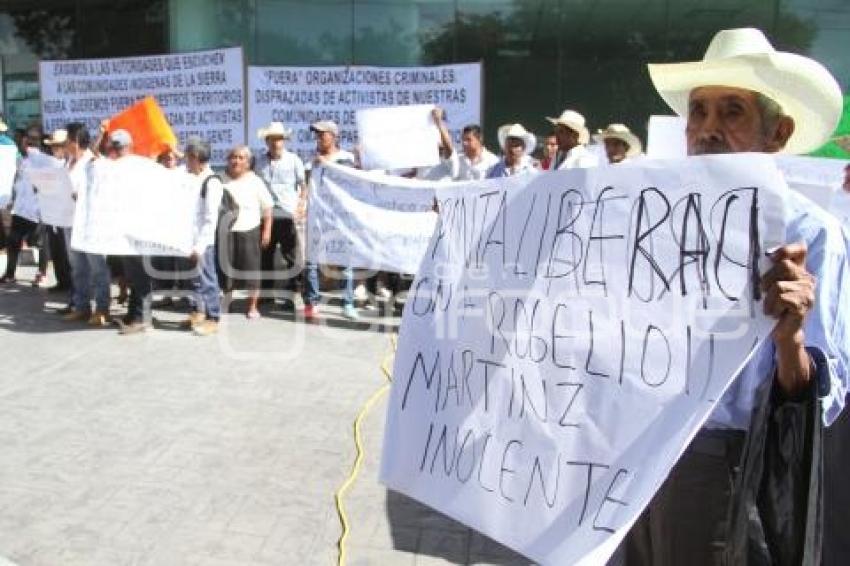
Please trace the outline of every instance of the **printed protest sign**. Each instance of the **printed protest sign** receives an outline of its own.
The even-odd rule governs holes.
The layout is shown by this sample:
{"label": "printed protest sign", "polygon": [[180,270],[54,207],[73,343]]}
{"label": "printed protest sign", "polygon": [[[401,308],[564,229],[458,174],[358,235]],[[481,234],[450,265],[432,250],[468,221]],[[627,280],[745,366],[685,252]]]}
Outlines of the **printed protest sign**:
{"label": "printed protest sign", "polygon": [[437,188],[441,217],[408,298],[399,338],[384,444],[381,479],[391,488],[419,500],[543,564],[604,565],[755,348],[768,337],[773,323],[762,314],[759,278],[765,267],[764,250],[782,242],[785,232],[783,192],[787,190],[773,160],[763,155],[702,157],[668,162],[647,160],[631,166],[563,171]]}
{"label": "printed protest sign", "polygon": [[459,146],[461,128],[467,124],[481,124],[481,63],[426,67],[396,67],[344,66],[322,67],[248,67],[248,84],[249,144],[259,152],[265,149],[263,141],[257,138],[257,131],[273,121],[281,122],[295,133],[287,146],[307,162],[315,152],[315,140],[308,127],[318,120],[332,120],[340,127],[340,146],[351,150],[358,142],[355,113],[356,109],[427,104],[439,106],[445,110],[447,127]]}
{"label": "printed protest sign", "polygon": [[89,182],[85,190],[79,192],[71,242],[72,249],[91,253],[111,255],[165,255],[186,256],[191,252],[194,235],[194,218],[199,197],[188,174],[180,170],[169,170],[146,158],[135,156],[128,156],[117,160],[100,159],[93,162]]}
{"label": "printed protest sign", "polygon": [[241,47],[196,52],[107,59],[40,61],[39,66],[43,124],[46,131],[64,128],[68,122],[84,122],[91,132],[97,132],[101,120],[117,114],[148,95],[153,95],[164,112],[180,143],[184,145],[189,135],[198,135],[212,144],[212,163],[221,165],[226,161],[226,152],[235,145],[244,143],[244,67]]}
{"label": "printed protest sign", "polygon": [[383,175],[370,174],[339,166],[327,165],[316,169],[312,175],[308,206],[308,257],[311,262],[401,273],[415,273],[425,253],[438,217],[432,210],[435,195],[433,187],[426,183]]}

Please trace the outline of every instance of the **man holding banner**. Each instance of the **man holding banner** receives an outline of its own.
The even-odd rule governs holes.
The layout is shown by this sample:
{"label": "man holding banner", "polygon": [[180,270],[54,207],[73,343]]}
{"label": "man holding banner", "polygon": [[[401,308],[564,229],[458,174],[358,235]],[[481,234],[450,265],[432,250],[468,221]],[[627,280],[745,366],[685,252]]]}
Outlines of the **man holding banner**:
{"label": "man holding banner", "polygon": [[[673,469],[627,538],[627,565],[730,564],[819,564],[820,541],[819,506],[819,425],[834,422],[842,408],[848,380],[847,308],[846,241],[828,216],[798,200],[788,199],[789,217],[785,246],[767,252],[774,266],[761,277],[765,312],[777,321],[770,340],[753,355]],[[755,152],[807,153],[826,141],[838,121],[842,102],[840,88],[827,70],[815,61],[796,55],[775,51],[759,29],[722,30],[713,39],[702,62],[649,65],[650,75],[661,96],[679,115],[687,118],[688,154]],[[799,449],[810,454],[773,454],[772,447],[795,441]]]}

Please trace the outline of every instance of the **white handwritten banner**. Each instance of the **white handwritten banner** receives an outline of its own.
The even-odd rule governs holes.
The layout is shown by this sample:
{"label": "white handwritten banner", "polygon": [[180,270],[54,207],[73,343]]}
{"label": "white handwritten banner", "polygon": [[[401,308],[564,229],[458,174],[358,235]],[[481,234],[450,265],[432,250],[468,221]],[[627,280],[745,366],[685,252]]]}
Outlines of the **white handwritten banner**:
{"label": "white handwritten banner", "polygon": [[17,147],[14,145],[0,145],[0,207],[5,206],[10,200],[17,167]]}
{"label": "white handwritten banner", "polygon": [[24,170],[27,179],[36,189],[41,221],[48,225],[62,227],[70,227],[73,223],[75,202],[72,196],[73,189],[70,177],[62,161],[41,153],[34,152],[29,154],[28,165]]}
{"label": "white handwritten banner", "polygon": [[226,152],[235,145],[244,143],[244,67],[242,49],[238,47],[188,53],[107,59],[44,61],[39,62],[43,124],[46,131],[63,128],[70,122],[82,122],[95,133],[101,120],[116,114],[148,95],[154,95],[182,145],[190,135],[197,135],[210,142],[213,148],[212,163],[221,165],[226,161]]}
{"label": "white handwritten banner", "polygon": [[191,252],[198,195],[188,174],[180,170],[169,170],[146,158],[132,155],[117,160],[99,159],[93,162],[89,183],[84,191],[80,191],[73,225],[71,247],[76,250],[105,255],[165,255],[186,256]]}
{"label": "white handwritten banner", "polygon": [[424,256],[438,217],[432,210],[435,195],[432,185],[418,181],[359,171],[335,165],[327,165],[315,169],[311,181],[308,206],[308,241],[307,252],[309,260],[316,263],[346,266],[403,273],[415,273]]}
{"label": "white handwritten banner", "polygon": [[382,462],[382,482],[457,519],[542,564],[604,565],[756,346],[769,335],[772,324],[762,313],[757,285],[765,249],[782,241],[784,234],[783,182],[772,160],[764,156],[742,155],[645,162],[626,168],[599,168],[547,173],[437,188],[441,217],[406,304],[395,363]]}
{"label": "white handwritten banner", "polygon": [[460,144],[460,132],[467,124],[481,124],[481,63],[428,67],[395,67],[345,66],[323,67],[248,67],[249,144],[258,151],[264,150],[264,141],[257,139],[257,131],[272,121],[282,122],[295,132],[288,146],[307,162],[315,152],[315,142],[309,126],[318,120],[333,120],[340,128],[340,142],[343,147],[352,148],[358,141],[355,113],[357,109],[366,108],[429,104],[445,108],[447,125],[456,142]]}

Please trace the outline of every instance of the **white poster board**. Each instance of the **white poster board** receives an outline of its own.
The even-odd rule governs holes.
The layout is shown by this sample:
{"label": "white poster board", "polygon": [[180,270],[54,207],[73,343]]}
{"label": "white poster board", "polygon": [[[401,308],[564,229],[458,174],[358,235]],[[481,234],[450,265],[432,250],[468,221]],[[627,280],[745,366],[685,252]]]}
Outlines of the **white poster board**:
{"label": "white poster board", "polygon": [[755,348],[768,337],[773,324],[762,313],[757,282],[764,265],[764,250],[783,241],[785,232],[783,192],[787,190],[772,160],[764,155],[707,156],[670,162],[646,160],[632,166],[580,169],[437,188],[441,218],[409,295],[399,336],[384,444],[381,479],[391,488],[421,501],[543,564],[602,565],[609,558]]}
{"label": "white poster board", "polygon": [[361,168],[368,170],[387,170],[434,166],[440,162],[438,149],[440,138],[432,113],[435,107],[431,105],[413,105],[384,108],[360,109],[356,111],[357,130],[360,140]]}
{"label": "white poster board", "polygon": [[73,223],[75,204],[73,197],[73,188],[69,174],[62,161],[47,155],[39,154],[29,154],[28,165],[23,171],[28,180],[36,189],[41,221],[47,225],[59,227],[70,227]]}
{"label": "white poster board", "polygon": [[446,112],[446,123],[455,142],[459,146],[461,129],[467,124],[481,124],[481,63],[471,63],[428,67],[373,67],[369,66],[297,67],[248,67],[248,142],[257,152],[265,149],[263,141],[257,138],[257,131],[273,121],[281,122],[295,132],[287,147],[298,154],[307,163],[315,153],[315,140],[308,127],[318,120],[332,120],[340,127],[340,146],[350,150],[358,143],[355,113],[357,109],[425,104],[441,106]]}
{"label": "white poster board", "polygon": [[79,191],[72,233],[71,249],[107,255],[163,255],[188,256],[192,249],[195,217],[199,195],[197,185],[185,171],[167,169],[146,158],[135,156],[128,156],[118,160],[98,159],[92,163],[90,178],[85,190]]}
{"label": "white poster board", "polygon": [[17,147],[14,145],[0,145],[0,207],[6,206],[10,199],[13,185],[17,168]]}
{"label": "white poster board", "polygon": [[147,95],[155,96],[181,144],[191,135],[198,135],[212,144],[212,163],[219,165],[225,163],[227,150],[244,142],[244,65],[241,47],[186,53],[107,59],[44,61],[39,62],[43,125],[46,131],[64,128],[68,122],[83,122],[95,135],[102,119],[115,115]]}
{"label": "white poster board", "polygon": [[685,132],[686,120],[678,116],[664,116],[655,115],[649,117],[646,156],[652,159],[676,159],[687,155],[687,142]]}
{"label": "white poster board", "polygon": [[805,196],[825,209],[830,211],[834,193],[841,188],[843,182],[845,161],[827,158],[778,154],[775,158],[778,166],[790,187]]}
{"label": "white poster board", "polygon": [[327,165],[315,169],[311,181],[308,206],[308,257],[310,262],[400,273],[415,273],[424,256],[438,217],[432,210],[435,195],[433,186],[427,183],[379,174],[367,173],[336,165]]}

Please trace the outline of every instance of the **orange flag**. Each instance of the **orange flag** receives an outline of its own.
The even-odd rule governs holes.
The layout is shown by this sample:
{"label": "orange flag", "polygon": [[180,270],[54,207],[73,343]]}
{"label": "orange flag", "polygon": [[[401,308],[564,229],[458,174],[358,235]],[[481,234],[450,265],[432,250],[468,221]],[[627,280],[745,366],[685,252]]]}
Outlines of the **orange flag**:
{"label": "orange flag", "polygon": [[162,110],[153,96],[148,96],[109,119],[109,133],[119,129],[123,129],[129,132],[133,141],[132,149],[133,153],[151,158],[155,158],[169,149],[177,149],[177,139]]}

